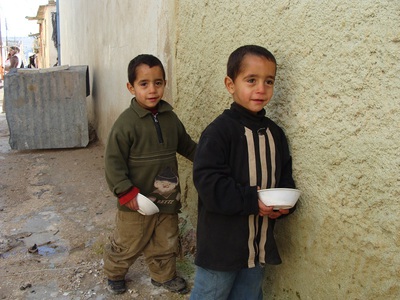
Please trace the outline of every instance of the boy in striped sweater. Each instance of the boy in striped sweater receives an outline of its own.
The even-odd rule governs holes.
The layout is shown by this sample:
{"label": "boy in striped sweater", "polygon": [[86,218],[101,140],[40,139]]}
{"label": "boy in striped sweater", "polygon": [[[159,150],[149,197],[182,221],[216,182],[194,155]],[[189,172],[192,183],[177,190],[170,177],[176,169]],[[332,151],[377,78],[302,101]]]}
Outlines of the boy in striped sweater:
{"label": "boy in striped sweater", "polygon": [[276,245],[273,232],[276,220],[293,212],[295,208],[275,210],[266,206],[258,199],[257,190],[268,188],[294,188],[295,184],[292,175],[292,162],[287,141],[283,130],[270,119],[266,117],[264,107],[272,99],[276,73],[276,59],[266,48],[248,44],[237,49],[229,56],[225,85],[233,100],[231,107],[218,116],[202,133],[195,156],[193,179],[199,195],[198,210],[196,269],[195,283],[190,300],[221,299],[263,299],[262,284],[264,272],[264,264],[280,264],[281,260]]}

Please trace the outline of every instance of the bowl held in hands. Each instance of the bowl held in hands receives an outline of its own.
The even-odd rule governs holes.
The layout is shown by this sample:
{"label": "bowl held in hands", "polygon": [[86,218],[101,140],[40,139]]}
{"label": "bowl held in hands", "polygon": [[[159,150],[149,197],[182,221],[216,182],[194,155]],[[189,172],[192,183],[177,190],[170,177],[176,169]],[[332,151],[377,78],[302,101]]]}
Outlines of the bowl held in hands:
{"label": "bowl held in hands", "polygon": [[146,197],[142,194],[139,193],[137,196],[137,200],[139,208],[138,211],[140,213],[143,215],[152,215],[159,212],[159,208],[155,205],[153,201]]}
{"label": "bowl held in hands", "polygon": [[261,201],[267,206],[272,206],[276,209],[287,209],[291,208],[295,205],[299,198],[301,191],[297,189],[285,188],[272,188],[268,189],[258,190],[258,196]]}

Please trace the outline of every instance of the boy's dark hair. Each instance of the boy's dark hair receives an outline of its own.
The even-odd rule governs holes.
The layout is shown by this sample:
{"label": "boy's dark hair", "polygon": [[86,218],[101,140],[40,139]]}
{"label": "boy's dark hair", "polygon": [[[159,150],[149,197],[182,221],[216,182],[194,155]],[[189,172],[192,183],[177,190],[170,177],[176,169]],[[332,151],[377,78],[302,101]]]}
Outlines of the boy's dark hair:
{"label": "boy's dark hair", "polygon": [[142,54],[137,56],[131,60],[128,66],[128,79],[129,83],[133,84],[136,79],[136,70],[139,65],[143,64],[147,65],[151,68],[155,66],[159,66],[161,69],[163,74],[163,78],[165,81],[165,71],[163,66],[160,60],[156,57],[152,55],[148,54]]}
{"label": "boy's dark hair", "polygon": [[276,64],[276,60],[272,53],[265,48],[260,46],[254,45],[246,45],[238,48],[230,54],[227,65],[227,76],[231,78],[234,82],[241,69],[243,59],[247,55],[253,55],[263,57],[272,62]]}

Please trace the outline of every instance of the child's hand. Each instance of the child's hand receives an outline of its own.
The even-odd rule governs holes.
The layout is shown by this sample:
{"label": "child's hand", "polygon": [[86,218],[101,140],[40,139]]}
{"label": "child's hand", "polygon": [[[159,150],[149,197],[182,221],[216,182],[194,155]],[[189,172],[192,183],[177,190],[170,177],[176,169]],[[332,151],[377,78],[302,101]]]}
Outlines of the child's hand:
{"label": "child's hand", "polygon": [[125,204],[125,206],[132,210],[137,211],[139,208],[136,196],[135,198],[134,198],[130,201]]}
{"label": "child's hand", "polygon": [[279,217],[283,214],[288,214],[289,212],[289,210],[287,209],[283,209],[275,210],[274,211],[272,206],[267,206],[260,200],[258,200],[259,210],[259,215],[262,216],[267,216],[272,219],[275,219]]}

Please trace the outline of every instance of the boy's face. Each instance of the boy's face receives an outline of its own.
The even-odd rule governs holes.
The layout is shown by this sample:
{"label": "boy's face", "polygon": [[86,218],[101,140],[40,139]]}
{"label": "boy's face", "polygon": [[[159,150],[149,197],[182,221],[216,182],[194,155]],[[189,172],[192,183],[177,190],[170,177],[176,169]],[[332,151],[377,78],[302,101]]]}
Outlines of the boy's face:
{"label": "boy's face", "polygon": [[163,73],[161,68],[159,66],[155,66],[151,68],[145,64],[140,64],[136,69],[136,79],[132,84],[128,82],[127,87],[131,94],[135,95],[137,101],[140,106],[146,109],[150,109],[155,108],[161,99],[163,95],[166,82],[163,77]]}
{"label": "boy's face", "polygon": [[269,102],[273,95],[273,91],[276,71],[276,67],[275,63],[266,59],[267,58],[249,54],[244,57],[239,74],[234,81],[228,76],[225,79],[225,84],[228,91],[232,96],[234,101],[251,112],[256,113],[262,110],[265,105]]}

